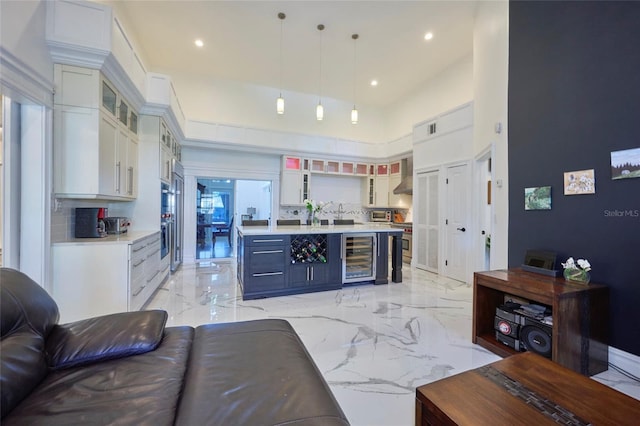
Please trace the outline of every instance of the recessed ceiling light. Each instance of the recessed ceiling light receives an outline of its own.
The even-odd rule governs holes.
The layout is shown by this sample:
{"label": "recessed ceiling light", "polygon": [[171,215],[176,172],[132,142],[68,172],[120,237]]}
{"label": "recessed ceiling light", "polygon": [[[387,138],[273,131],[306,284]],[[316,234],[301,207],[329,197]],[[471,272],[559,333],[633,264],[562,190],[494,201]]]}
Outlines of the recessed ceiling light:
{"label": "recessed ceiling light", "polygon": [[204,46],[204,42],[200,39],[196,39],[195,42],[194,42],[197,47],[202,47]]}
{"label": "recessed ceiling light", "polygon": [[431,40],[433,37],[433,33],[429,32],[427,32],[424,37],[425,40]]}
{"label": "recessed ceiling light", "polygon": [[371,79],[370,85],[374,87],[378,85],[378,81],[374,79],[372,81]]}

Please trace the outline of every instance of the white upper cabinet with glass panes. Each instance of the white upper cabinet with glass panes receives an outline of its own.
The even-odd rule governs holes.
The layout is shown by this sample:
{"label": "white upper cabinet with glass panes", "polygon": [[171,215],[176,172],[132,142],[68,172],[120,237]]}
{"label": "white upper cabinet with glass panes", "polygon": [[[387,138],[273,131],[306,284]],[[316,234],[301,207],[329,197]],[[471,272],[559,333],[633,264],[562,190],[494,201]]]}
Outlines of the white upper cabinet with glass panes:
{"label": "white upper cabinet with glass panes", "polygon": [[282,164],[280,188],[280,204],[294,206],[299,205],[303,205],[305,199],[309,198],[310,184],[310,172],[311,162],[310,160],[292,156],[282,156]]}
{"label": "white upper cabinet with glass panes", "polygon": [[135,199],[137,195],[138,161],[138,116],[127,100],[123,98],[113,84],[106,79],[98,70],[67,65],[55,64],[54,69],[54,78],[56,86],[56,93],[54,97],[54,163],[59,166],[54,169],[54,190],[56,197],[65,198],[119,200]]}

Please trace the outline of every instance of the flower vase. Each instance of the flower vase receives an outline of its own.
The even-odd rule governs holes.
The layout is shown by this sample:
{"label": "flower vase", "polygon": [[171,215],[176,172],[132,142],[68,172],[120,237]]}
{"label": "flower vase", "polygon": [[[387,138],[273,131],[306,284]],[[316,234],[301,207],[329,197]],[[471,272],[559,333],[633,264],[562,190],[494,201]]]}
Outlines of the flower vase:
{"label": "flower vase", "polygon": [[582,269],[576,268],[565,268],[563,273],[565,280],[577,283],[584,284],[588,284],[590,281],[590,276],[589,272]]}
{"label": "flower vase", "polygon": [[313,225],[315,220],[315,215],[313,211],[309,211],[307,220],[307,224],[309,225]]}

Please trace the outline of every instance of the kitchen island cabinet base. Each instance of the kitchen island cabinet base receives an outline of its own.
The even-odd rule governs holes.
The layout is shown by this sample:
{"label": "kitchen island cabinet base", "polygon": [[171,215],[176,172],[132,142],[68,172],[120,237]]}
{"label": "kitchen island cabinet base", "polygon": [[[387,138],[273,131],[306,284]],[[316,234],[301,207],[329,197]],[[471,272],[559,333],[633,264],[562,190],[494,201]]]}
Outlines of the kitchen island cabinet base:
{"label": "kitchen island cabinet base", "polygon": [[[341,289],[343,286],[341,248],[343,234],[361,232],[365,229],[324,226],[319,228],[302,226],[281,226],[283,227],[238,228],[237,255],[237,278],[241,287],[243,300],[298,294]],[[391,278],[393,282],[402,282],[402,249],[401,232],[385,229],[366,229],[370,232],[375,232],[377,237],[376,270],[375,278],[344,285],[379,284],[388,284],[388,243],[391,235],[392,253],[392,269]],[[314,242],[323,241],[322,251],[324,257],[320,260],[316,259],[307,259],[303,261],[295,252],[301,239],[309,239],[312,250],[316,248]]]}

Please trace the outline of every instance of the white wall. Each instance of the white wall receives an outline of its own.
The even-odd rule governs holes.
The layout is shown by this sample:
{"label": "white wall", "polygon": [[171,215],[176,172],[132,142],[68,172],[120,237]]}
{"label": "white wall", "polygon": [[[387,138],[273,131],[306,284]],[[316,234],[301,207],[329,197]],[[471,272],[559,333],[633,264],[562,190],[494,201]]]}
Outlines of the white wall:
{"label": "white wall", "polygon": [[319,122],[315,116],[315,109],[318,102],[318,95],[283,91],[282,95],[285,100],[285,115],[278,115],[275,111],[275,102],[280,92],[276,88],[245,84],[233,81],[216,80],[205,76],[184,76],[170,70],[161,70],[166,74],[171,75],[185,113],[189,120],[224,124],[261,129],[335,137],[352,140],[360,140],[372,142],[385,142],[382,111],[372,108],[359,108],[359,124],[352,125],[349,118],[353,103],[323,97],[322,101],[324,108],[324,120]]}
{"label": "white wall", "polygon": [[0,42],[2,49],[20,59],[22,63],[49,80],[53,82],[53,68],[52,61],[45,43],[45,28],[46,6],[45,1],[0,1]]}
{"label": "white wall", "polygon": [[423,88],[419,91],[386,108],[384,112],[384,117],[386,124],[385,136],[386,140],[393,140],[412,132],[413,126],[429,118],[458,106],[474,100],[473,85],[473,56],[468,56],[448,68],[434,78],[426,82]]}
{"label": "white wall", "polygon": [[273,220],[277,216],[271,213],[271,183],[267,181],[256,181],[238,180],[236,183],[236,218],[237,216],[236,224],[241,224],[241,215],[246,214],[247,208],[251,207],[256,209],[256,214],[252,215],[254,220],[261,219]]}
{"label": "white wall", "polygon": [[[493,221],[491,248],[491,269],[507,268],[508,262],[508,128],[507,124],[508,92],[508,70],[509,8],[508,1],[479,2],[474,30],[473,86],[474,94],[474,151],[476,155],[493,144],[494,150],[492,161],[493,183],[492,189]],[[495,133],[495,123],[502,123],[502,133]],[[498,182],[503,183],[499,187]]]}

